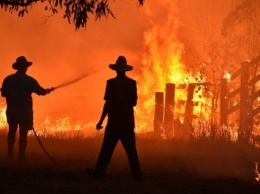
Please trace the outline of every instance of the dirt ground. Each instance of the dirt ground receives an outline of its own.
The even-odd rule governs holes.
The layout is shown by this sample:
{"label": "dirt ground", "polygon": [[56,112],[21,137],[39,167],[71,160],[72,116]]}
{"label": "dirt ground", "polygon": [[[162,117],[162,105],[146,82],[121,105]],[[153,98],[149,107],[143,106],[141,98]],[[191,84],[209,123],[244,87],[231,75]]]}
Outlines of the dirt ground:
{"label": "dirt ground", "polygon": [[249,194],[260,193],[260,185],[254,183],[254,162],[260,162],[260,150],[249,146],[221,141],[215,141],[203,140],[186,142],[168,141],[137,137],[137,147],[140,161],[144,177],[144,183],[133,182],[130,172],[126,155],[120,143],[118,145],[107,170],[107,176],[101,180],[94,180],[86,176],[85,169],[94,167],[102,141],[102,137],[89,138],[85,139],[81,138],[68,139],[58,138],[40,138],[48,153],[54,158],[55,162],[49,159],[39,145],[35,137],[31,136],[28,141],[27,158],[27,162],[21,162],[15,157],[12,163],[6,158],[6,138],[4,134],[0,136],[0,193],[3,194],[36,194],[46,193],[50,194],[69,193],[82,194],[86,193],[109,194],[193,194]]}

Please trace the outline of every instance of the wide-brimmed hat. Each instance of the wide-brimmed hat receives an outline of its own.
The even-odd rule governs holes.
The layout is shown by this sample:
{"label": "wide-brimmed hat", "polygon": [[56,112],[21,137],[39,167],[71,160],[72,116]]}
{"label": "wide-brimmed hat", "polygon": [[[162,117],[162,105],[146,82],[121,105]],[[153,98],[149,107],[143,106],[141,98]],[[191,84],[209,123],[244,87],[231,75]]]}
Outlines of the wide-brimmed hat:
{"label": "wide-brimmed hat", "polygon": [[32,65],[32,62],[28,61],[27,60],[24,56],[21,56],[17,58],[15,63],[13,63],[12,68],[16,70],[18,70],[27,68]]}
{"label": "wide-brimmed hat", "polygon": [[111,64],[110,63],[109,68],[116,71],[130,71],[134,68],[132,66],[127,64],[127,61],[125,57],[123,56],[119,56],[118,59],[117,59],[115,64]]}

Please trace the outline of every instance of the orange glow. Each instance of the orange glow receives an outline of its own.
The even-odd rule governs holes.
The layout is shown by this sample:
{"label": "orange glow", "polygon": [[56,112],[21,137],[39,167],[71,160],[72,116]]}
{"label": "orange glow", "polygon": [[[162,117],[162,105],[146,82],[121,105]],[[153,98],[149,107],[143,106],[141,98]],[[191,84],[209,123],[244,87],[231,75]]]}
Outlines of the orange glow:
{"label": "orange glow", "polygon": [[[100,69],[100,71],[69,86],[58,89],[49,95],[42,97],[33,95],[34,102],[35,128],[38,134],[44,136],[63,136],[67,138],[74,133],[83,136],[91,136],[96,135],[95,126],[101,114],[106,80],[116,75],[108,68],[109,64],[114,63],[119,55],[125,55],[129,64],[133,65],[134,70],[128,74],[138,81],[138,103],[135,108],[136,128],[137,133],[153,131],[154,105],[154,98],[155,92],[164,92],[166,83],[176,83],[176,91],[175,96],[176,100],[174,118],[183,124],[185,115],[185,103],[187,99],[188,83],[202,83],[212,82],[212,74],[208,72],[202,73],[201,69],[206,68],[213,72],[217,69],[212,58],[207,58],[199,63],[188,64],[192,59],[184,58],[188,47],[199,52],[198,58],[205,58],[205,30],[197,23],[204,22],[202,26],[212,28],[205,20],[210,20],[212,15],[208,1],[204,0],[199,4],[189,0],[182,1],[160,0],[146,1],[144,7],[137,8],[133,1],[116,1],[111,4],[117,19],[106,19],[98,21],[90,20],[87,25],[86,30],[82,29],[76,32],[73,26],[68,24],[60,15],[55,15],[46,19],[46,13],[42,11],[41,6],[34,7],[24,18],[19,18],[14,13],[0,12],[0,16],[6,19],[0,21],[1,27],[1,66],[0,79],[3,80],[5,76],[15,72],[10,67],[18,56],[25,55],[27,59],[33,61],[33,65],[28,69],[28,74],[36,78],[43,87],[53,87],[74,79],[80,75],[91,70]],[[193,115],[198,116],[192,122],[194,138],[203,134],[210,135],[212,104],[213,92],[204,85],[198,84],[195,88],[193,101],[194,105]],[[212,33],[206,35],[214,37],[221,27],[221,22],[228,12],[230,7],[222,5],[227,1],[221,0],[222,4],[215,1],[219,10],[218,15],[213,22],[215,29],[209,29]],[[219,126],[217,130],[219,134],[232,134],[231,140],[237,139],[237,123],[232,126]],[[0,111],[0,127],[6,127],[5,112],[5,106],[1,106]],[[223,68],[215,79],[218,80],[224,77],[230,80],[231,74]],[[207,7],[203,12],[195,13],[201,5]],[[202,14],[209,14],[202,18]],[[211,70],[208,64],[213,65]],[[5,99],[1,98],[3,104]],[[226,9],[227,13],[222,13]]]}
{"label": "orange glow", "polygon": [[[141,69],[142,75],[138,75],[138,90],[139,94],[138,105],[136,108],[136,132],[145,132],[153,130],[154,92],[159,91],[164,91],[166,83],[185,84],[192,82],[199,82],[194,79],[198,76],[196,72],[191,72],[181,60],[184,48],[184,44],[179,39],[177,35],[181,23],[176,5],[169,0],[155,2],[166,11],[166,15],[160,11],[156,14],[151,3],[144,8],[146,13],[146,19],[140,10],[127,2],[115,4],[117,8],[129,9],[129,5],[133,7],[132,9],[141,20],[135,19],[133,31],[137,34],[126,32],[119,26],[133,23],[131,17],[126,17],[120,12],[116,21],[112,20],[101,21],[97,24],[90,21],[87,30],[75,32],[64,20],[60,21],[55,15],[40,26],[39,21],[39,14],[32,10],[30,14],[37,17],[37,20],[33,19],[28,15],[23,18],[18,18],[14,15],[8,15],[11,21],[17,23],[16,28],[21,31],[20,36],[13,36],[15,41],[21,44],[9,43],[13,38],[10,37],[5,40],[4,44],[9,46],[13,52],[8,54],[5,63],[6,67],[4,72],[1,76],[12,73],[10,66],[17,56],[22,54],[28,56],[28,60],[33,60],[34,64],[27,73],[37,78],[44,87],[50,87],[58,85],[64,80],[66,81],[74,78],[90,69],[105,69],[100,72],[73,85],[66,88],[60,89],[45,97],[34,97],[35,121],[36,128],[39,134],[53,134],[59,132],[69,131],[90,128],[90,135],[95,127],[95,123],[98,119],[102,109],[103,104],[102,100],[105,87],[106,79],[114,76],[114,73],[107,69],[109,63],[113,63],[119,54],[125,53],[129,60],[130,64],[141,63]],[[203,96],[203,90],[199,90],[194,100],[200,104],[194,109],[194,114],[204,114],[204,118],[208,118],[208,114],[204,109],[210,105]],[[136,37],[140,39],[144,27],[150,27],[144,31],[143,44],[144,50],[139,61],[135,59],[134,54],[136,47],[132,42],[136,42]],[[185,101],[187,94],[186,88],[178,90],[176,94],[177,101]],[[181,120],[183,120],[184,106],[179,103],[178,108],[174,114]],[[110,39],[103,33],[104,29],[98,29],[98,25],[104,27]],[[163,21],[158,21],[151,19],[159,15]],[[145,22],[151,20],[150,26],[143,26]],[[126,33],[123,37],[130,37],[120,39],[122,32]],[[113,30],[109,29],[109,25],[115,26]],[[120,21],[120,17],[125,19],[124,23]],[[82,41],[89,35],[87,42]],[[101,44],[100,37],[106,44]],[[18,22],[22,19],[24,20],[23,24]],[[10,23],[5,23],[6,29]],[[133,67],[138,71],[138,66]],[[205,80],[198,80],[201,82],[207,81]],[[34,37],[34,33],[39,35]],[[126,35],[131,33],[131,37]],[[107,45],[104,49],[102,45]],[[95,44],[99,41],[99,45]]]}
{"label": "orange glow", "polygon": [[63,139],[74,138],[79,138],[92,137],[96,136],[97,132],[95,129],[95,123],[87,123],[87,124],[77,121],[72,121],[69,117],[61,118],[58,119],[53,122],[52,123],[48,117],[47,117],[44,123],[43,123],[38,127],[40,128],[35,129],[38,135],[46,137],[58,137]]}
{"label": "orange glow", "polygon": [[[175,119],[183,120],[184,112],[184,107],[180,101],[186,101],[187,95],[187,87],[189,83],[202,83],[206,81],[205,78],[197,79],[200,75],[193,72],[186,68],[186,65],[182,63],[182,55],[184,48],[184,44],[178,40],[178,31],[181,24],[179,20],[177,9],[173,3],[170,3],[168,8],[171,10],[171,14],[167,15],[166,19],[161,23],[151,22],[153,27],[144,33],[144,52],[142,58],[142,68],[143,76],[140,80],[139,90],[141,98],[139,100],[139,105],[136,109],[137,125],[137,132],[153,131],[154,97],[154,92],[159,91],[164,92],[166,83],[170,83],[186,85],[185,89],[177,89],[175,94],[178,108],[175,111]],[[196,88],[198,89],[194,98],[194,102],[198,102],[198,104],[194,109],[194,115],[200,115],[200,118],[205,117],[202,119],[209,119],[210,101],[203,97],[204,90],[202,86]]]}
{"label": "orange glow", "polygon": [[0,129],[4,129],[8,127],[7,126],[6,113],[5,114],[6,110],[5,105],[2,104],[0,107]]}
{"label": "orange glow", "polygon": [[224,78],[227,79],[228,82],[230,82],[231,76],[231,74],[226,71],[225,70]]}

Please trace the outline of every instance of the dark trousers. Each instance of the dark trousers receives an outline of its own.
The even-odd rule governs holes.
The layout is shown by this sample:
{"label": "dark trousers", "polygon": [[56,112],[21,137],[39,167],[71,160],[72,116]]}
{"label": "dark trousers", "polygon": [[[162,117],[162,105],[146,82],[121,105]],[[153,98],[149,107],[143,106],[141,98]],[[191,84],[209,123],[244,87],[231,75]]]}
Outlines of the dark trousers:
{"label": "dark trousers", "polygon": [[[27,143],[27,138],[28,128],[27,126],[19,125],[19,157],[22,158],[26,155],[25,154]],[[15,141],[16,133],[18,128],[18,124],[14,123],[9,123],[9,130],[7,138],[8,146],[8,154],[11,158],[13,156],[13,152]]]}
{"label": "dark trousers", "polygon": [[103,176],[110,161],[114,150],[119,140],[121,141],[124,148],[126,152],[131,170],[134,177],[137,178],[142,176],[141,172],[140,167],[139,161],[135,144],[135,135],[133,129],[129,130],[113,130],[106,128],[106,129],[102,146],[98,159],[96,166],[96,173],[101,176]]}

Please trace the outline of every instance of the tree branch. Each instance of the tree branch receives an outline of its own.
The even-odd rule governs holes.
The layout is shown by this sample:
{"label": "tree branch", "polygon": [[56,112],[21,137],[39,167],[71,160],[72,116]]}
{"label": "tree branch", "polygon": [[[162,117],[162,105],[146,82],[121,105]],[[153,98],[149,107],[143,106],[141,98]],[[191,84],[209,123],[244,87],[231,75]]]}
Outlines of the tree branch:
{"label": "tree branch", "polygon": [[[95,16],[95,19],[99,19],[99,18],[111,16],[115,18],[113,13],[109,6],[109,0],[0,0],[0,8],[7,10],[8,8],[11,13],[14,11],[18,12],[18,17],[23,17],[24,13],[28,13],[27,7],[37,3],[42,3],[46,2],[49,4],[45,8],[45,10],[50,11],[54,14],[58,12],[56,8],[59,7],[63,10],[63,5],[65,8],[63,17],[70,23],[72,17],[76,28],[76,30],[80,28],[85,27],[89,18],[88,14],[91,14]],[[136,0],[140,6],[144,4],[144,0]]]}
{"label": "tree branch", "polygon": [[32,5],[34,3],[36,3],[42,0],[28,0],[25,2],[22,0],[1,0],[0,3],[1,6],[15,6],[24,7]]}

